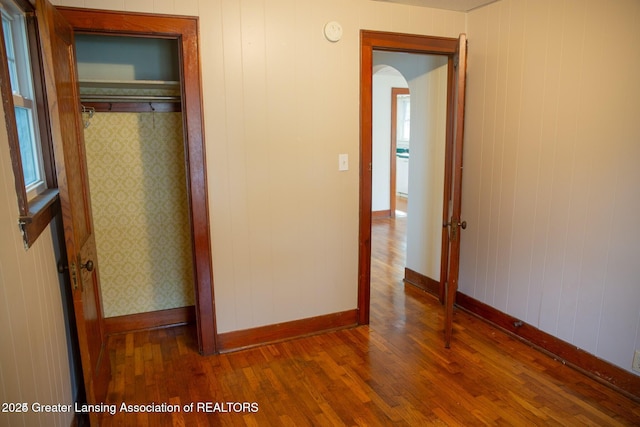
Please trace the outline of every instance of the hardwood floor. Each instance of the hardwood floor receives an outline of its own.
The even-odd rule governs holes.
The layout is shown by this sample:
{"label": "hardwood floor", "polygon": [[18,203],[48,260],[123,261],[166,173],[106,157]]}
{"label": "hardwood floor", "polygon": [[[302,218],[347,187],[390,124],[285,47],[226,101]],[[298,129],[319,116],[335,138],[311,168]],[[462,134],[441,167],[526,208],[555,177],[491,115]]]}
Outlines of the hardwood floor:
{"label": "hardwood floor", "polygon": [[[108,404],[116,404],[115,415],[104,414],[101,419],[104,426],[233,425],[261,426],[350,425],[378,426],[469,425],[601,425],[640,425],[640,403],[635,402],[493,328],[484,322],[461,311],[456,311],[452,349],[443,348],[443,309],[435,298],[403,282],[405,218],[399,218],[377,220],[373,226],[371,325],[313,336],[222,355],[203,357],[198,354],[192,327],[180,327],[112,336],[109,341],[114,366]],[[172,413],[128,413],[120,411],[122,402],[128,404],[175,404],[181,411]],[[207,413],[202,410],[207,402],[219,412]],[[193,412],[185,412],[184,405],[195,404]]]}

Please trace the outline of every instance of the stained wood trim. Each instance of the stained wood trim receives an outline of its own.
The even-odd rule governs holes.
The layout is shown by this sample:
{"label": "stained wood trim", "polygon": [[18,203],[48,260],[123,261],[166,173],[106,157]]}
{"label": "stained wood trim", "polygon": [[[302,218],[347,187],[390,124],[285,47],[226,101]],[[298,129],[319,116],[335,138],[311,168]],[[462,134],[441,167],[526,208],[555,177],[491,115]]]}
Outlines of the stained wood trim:
{"label": "stained wood trim", "polygon": [[[458,287],[460,252],[460,234],[461,230],[458,225],[461,221],[461,201],[463,162],[464,123],[466,81],[466,61],[467,43],[465,34],[460,34],[458,41],[457,54],[452,58],[456,62],[454,83],[455,91],[455,114],[451,117],[447,116],[447,124],[450,120],[454,120],[454,134],[451,142],[453,152],[451,177],[452,181],[451,190],[451,213],[449,231],[450,236],[449,241],[447,284],[445,299],[445,347],[449,348],[452,334],[453,308]],[[448,66],[452,65],[451,59]]]}
{"label": "stained wood trim", "polygon": [[[111,364],[109,351],[106,345],[101,347],[97,362],[98,371],[94,376],[93,382],[96,393],[97,402],[104,402],[108,393],[109,385],[111,378]],[[106,341],[106,334],[103,340]]]}
{"label": "stained wood trim", "polygon": [[86,9],[58,7],[60,11],[71,24],[76,32],[175,39],[179,42],[183,126],[188,176],[188,189],[194,264],[197,330],[199,349],[202,354],[212,354],[216,352],[217,331],[216,327],[213,274],[206,167],[200,63],[199,22],[197,17],[160,15],[115,11],[101,11]]}
{"label": "stained wood trim", "polygon": [[166,112],[182,112],[181,105],[179,102],[82,102],[82,105],[89,108],[93,108],[97,112],[155,112],[159,113]]}
{"label": "stained wood trim", "polygon": [[43,178],[46,184],[47,189],[32,200],[28,200],[24,179],[11,85],[7,63],[4,34],[0,31],[0,88],[10,153],[19,213],[19,222],[23,236],[25,247],[30,247],[50,223],[60,210],[60,206],[58,198],[57,181],[51,136],[51,132],[48,126],[49,120],[49,112],[46,107],[47,101],[44,85],[44,74],[41,55],[41,45],[33,5],[26,1],[17,1],[18,6],[26,13],[25,22],[33,86],[38,128],[34,130],[38,132],[44,172]]}
{"label": "stained wood trim", "polygon": [[405,267],[405,275],[403,280],[407,283],[411,285],[415,286],[423,290],[436,296],[440,296],[442,285],[441,287],[441,282],[435,280],[427,276]]}
{"label": "stained wood trim", "polygon": [[0,91],[2,100],[5,122],[10,151],[10,156],[15,179],[14,184],[18,200],[19,213],[23,216],[28,214],[28,206],[27,195],[24,183],[23,173],[18,134],[17,130],[13,98],[9,72],[7,63],[6,44],[3,32],[0,32]]}
{"label": "stained wood trim", "polygon": [[373,39],[365,32],[361,32],[360,81],[360,167],[359,192],[359,249],[358,272],[358,324],[369,324],[370,318],[370,284],[371,262],[372,192],[372,76]]}
{"label": "stained wood trim", "polygon": [[[394,214],[392,217],[392,210],[380,210],[378,211],[373,211],[372,213],[372,217],[373,219],[390,218],[394,218]],[[394,205],[395,203],[395,198],[394,200]]]}
{"label": "stained wood trim", "polygon": [[424,54],[435,54],[452,55],[456,52],[458,44],[458,38],[439,37],[399,33],[378,31],[361,30],[361,40],[363,46],[382,50],[419,53]]}
{"label": "stained wood trim", "polygon": [[39,134],[46,182],[49,189],[57,189],[58,185],[54,150],[53,145],[53,138],[49,124],[50,122],[50,113],[48,107],[47,94],[45,86],[45,72],[42,58],[40,54],[42,51],[42,42],[39,36],[38,22],[34,14],[26,16],[26,18],[31,66],[33,74],[34,94],[37,100],[42,100],[42,102],[36,102],[36,106],[38,117]]}
{"label": "stained wood trim", "polygon": [[[359,238],[358,271],[358,324],[369,324],[370,318],[370,282],[371,270],[372,178],[371,174],[372,160],[372,81],[373,51],[377,50],[446,55],[450,58],[449,62],[450,70],[453,65],[451,60],[457,51],[458,39],[365,30],[361,30],[360,35],[360,170],[359,193]],[[453,83],[451,70],[449,71],[448,92],[449,94]],[[447,127],[451,126],[452,117],[450,110],[447,115]],[[447,139],[447,145],[454,143]]]}
{"label": "stained wood trim", "polygon": [[37,196],[28,203],[28,214],[19,217],[19,223],[22,231],[24,243],[29,248],[35,241],[46,227],[50,224],[53,219],[60,211],[60,202],[58,188],[46,190]]}
{"label": "stained wood trim", "polygon": [[635,400],[640,402],[640,377],[595,356],[569,343],[551,335],[520,320],[462,293],[456,292],[456,305],[464,310],[518,338],[555,358],[559,358],[563,362],[596,380]]}
{"label": "stained wood trim", "polygon": [[224,333],[218,335],[218,344],[220,352],[228,352],[280,341],[356,326],[357,324],[357,310],[350,310],[346,311],[288,322],[243,330]]}
{"label": "stained wood trim", "polygon": [[[442,219],[443,229],[441,245],[441,254],[440,279],[443,284],[448,282],[449,252],[449,247],[450,243],[449,238],[449,229],[445,226],[450,220],[449,213],[449,207],[452,206],[452,197],[453,183],[452,179],[453,163],[453,143],[455,135],[455,120],[447,120],[446,133],[445,162],[443,198],[444,204],[442,215]],[[454,85],[448,85],[447,90],[447,117],[455,117],[456,111],[456,106],[455,89]],[[454,81],[455,77],[455,70],[453,57],[449,57],[448,62],[448,81]],[[443,305],[445,301],[445,286],[442,286],[438,298]]]}
{"label": "stained wood trim", "polygon": [[[74,412],[74,415],[71,422],[70,427],[79,427],[88,426],[89,424],[89,418],[86,413],[82,413]],[[81,406],[83,402],[78,401],[75,403]]]}
{"label": "stained wood trim", "polygon": [[105,318],[105,326],[106,334],[110,335],[129,332],[188,324],[195,323],[195,306],[183,307],[149,312]]}

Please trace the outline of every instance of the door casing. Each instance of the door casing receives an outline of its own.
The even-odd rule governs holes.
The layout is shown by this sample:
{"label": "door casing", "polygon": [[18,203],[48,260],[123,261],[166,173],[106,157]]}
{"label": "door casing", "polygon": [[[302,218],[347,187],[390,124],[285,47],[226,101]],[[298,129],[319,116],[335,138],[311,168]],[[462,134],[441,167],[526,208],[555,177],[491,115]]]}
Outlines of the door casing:
{"label": "door casing", "polygon": [[[358,277],[358,324],[369,324],[370,318],[371,247],[372,162],[372,90],[373,50],[436,55],[444,55],[448,57],[447,100],[445,166],[443,217],[443,225],[448,221],[452,184],[452,164],[455,117],[455,96],[454,60],[458,50],[458,38],[450,38],[361,30],[360,53],[360,184],[359,207],[359,254]],[[445,285],[447,281],[449,252],[449,234],[443,230],[442,237],[441,271],[438,296],[442,303],[445,298]]]}
{"label": "door casing", "polygon": [[59,7],[57,8],[71,25],[75,32],[143,37],[177,39],[179,47],[179,63],[181,82],[181,95],[188,193],[194,269],[197,331],[199,350],[201,354],[212,354],[217,352],[217,328],[216,328],[211,249],[204,137],[198,32],[198,19],[194,17],[183,17]]}

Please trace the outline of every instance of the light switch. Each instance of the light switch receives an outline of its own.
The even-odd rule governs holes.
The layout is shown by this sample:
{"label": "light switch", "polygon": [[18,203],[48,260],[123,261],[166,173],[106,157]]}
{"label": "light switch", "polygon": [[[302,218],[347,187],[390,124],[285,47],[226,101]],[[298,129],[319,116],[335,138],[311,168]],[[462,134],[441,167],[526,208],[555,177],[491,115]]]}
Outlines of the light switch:
{"label": "light switch", "polygon": [[348,154],[339,154],[339,171],[346,171],[349,169],[348,160]]}

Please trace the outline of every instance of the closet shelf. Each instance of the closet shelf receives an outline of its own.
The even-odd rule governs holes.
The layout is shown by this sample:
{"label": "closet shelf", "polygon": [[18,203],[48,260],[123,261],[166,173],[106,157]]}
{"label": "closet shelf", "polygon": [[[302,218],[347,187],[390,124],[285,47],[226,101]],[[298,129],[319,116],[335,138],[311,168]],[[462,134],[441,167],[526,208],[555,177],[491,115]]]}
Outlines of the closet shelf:
{"label": "closet shelf", "polygon": [[181,110],[180,81],[145,80],[94,80],[84,79],[79,81],[80,91],[80,101],[87,107],[91,107],[97,112],[175,112]]}
{"label": "closet shelf", "polygon": [[148,103],[149,102],[180,102],[181,98],[177,96],[142,95],[105,95],[81,94],[79,99],[83,102],[101,102],[105,103],[128,102]]}

